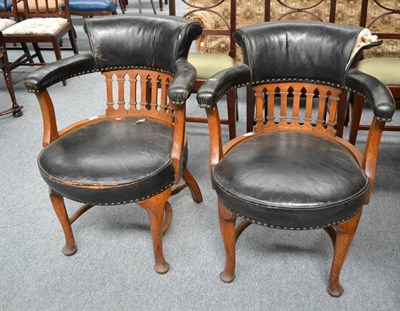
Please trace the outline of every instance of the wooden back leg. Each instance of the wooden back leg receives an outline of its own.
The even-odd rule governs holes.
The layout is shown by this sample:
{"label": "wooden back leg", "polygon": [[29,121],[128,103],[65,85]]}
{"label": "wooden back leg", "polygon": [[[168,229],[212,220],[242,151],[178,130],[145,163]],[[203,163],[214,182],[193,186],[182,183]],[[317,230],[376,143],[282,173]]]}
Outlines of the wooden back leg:
{"label": "wooden back leg", "polygon": [[201,203],[203,200],[202,194],[198,185],[196,181],[192,175],[191,175],[190,171],[187,168],[183,171],[182,176],[188,186],[192,196],[194,202],[197,203]]}

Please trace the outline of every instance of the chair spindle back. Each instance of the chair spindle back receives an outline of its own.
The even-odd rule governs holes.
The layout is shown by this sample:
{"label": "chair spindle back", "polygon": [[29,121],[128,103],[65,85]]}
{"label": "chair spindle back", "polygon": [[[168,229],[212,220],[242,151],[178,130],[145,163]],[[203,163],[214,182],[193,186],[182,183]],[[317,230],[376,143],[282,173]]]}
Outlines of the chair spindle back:
{"label": "chair spindle back", "polygon": [[253,87],[256,98],[256,123],[255,132],[274,129],[287,129],[311,131],[317,132],[331,136],[336,136],[336,131],[335,127],[337,120],[337,111],[342,92],[340,88],[325,85],[309,84],[297,82],[290,82],[286,83],[273,83],[257,85]]}
{"label": "chair spindle back", "polygon": [[119,70],[102,72],[106,79],[107,99],[106,116],[123,115],[136,115],[159,119],[171,124],[174,117],[174,105],[168,100],[167,93],[168,88],[173,79],[172,75],[155,71],[136,69],[131,69],[127,70]]}

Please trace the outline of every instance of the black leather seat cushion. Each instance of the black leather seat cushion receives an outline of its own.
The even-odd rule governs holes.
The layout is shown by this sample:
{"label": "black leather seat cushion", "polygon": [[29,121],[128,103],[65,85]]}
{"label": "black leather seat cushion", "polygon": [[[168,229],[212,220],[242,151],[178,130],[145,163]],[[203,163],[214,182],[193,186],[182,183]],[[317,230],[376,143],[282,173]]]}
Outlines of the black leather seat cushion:
{"label": "black leather seat cushion", "polygon": [[220,199],[230,210],[256,223],[272,227],[287,229],[312,229],[331,225],[345,220],[354,215],[365,202],[369,186],[368,178],[350,153],[338,143],[320,136],[311,133],[297,132],[276,132],[259,136],[251,137],[232,149],[214,168],[212,172],[213,183]]}
{"label": "black leather seat cushion", "polygon": [[173,129],[161,123],[147,119],[143,122],[136,117],[127,117],[120,120],[104,120],[76,130],[60,138],[42,150],[38,158],[38,163],[42,176],[49,186],[57,192],[66,197],[77,201],[99,205],[120,204],[144,199],[151,196],[172,185],[174,180],[174,171],[171,159]]}

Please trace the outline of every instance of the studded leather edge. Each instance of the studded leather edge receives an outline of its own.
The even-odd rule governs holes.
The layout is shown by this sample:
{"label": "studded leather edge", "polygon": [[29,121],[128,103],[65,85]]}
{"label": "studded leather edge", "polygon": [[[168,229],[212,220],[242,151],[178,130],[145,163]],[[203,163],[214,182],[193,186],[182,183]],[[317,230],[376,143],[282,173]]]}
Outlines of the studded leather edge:
{"label": "studded leather edge", "polygon": [[222,201],[220,201],[225,208],[235,215],[244,219],[245,219],[254,224],[276,229],[291,230],[309,230],[320,229],[330,227],[336,225],[337,225],[350,219],[356,215],[363,207],[361,207],[354,212],[354,213],[347,217],[343,219],[327,224],[319,226],[309,227],[290,227],[274,225],[254,220],[239,213],[226,206]]}
{"label": "studded leather edge", "polygon": [[118,201],[107,203],[98,203],[83,201],[79,201],[74,199],[73,201],[80,202],[80,203],[93,205],[100,206],[109,206],[120,205],[125,204],[134,203],[148,199],[156,195],[161,193],[175,184],[173,183],[171,183],[166,186],[158,191],[147,196],[135,199],[122,201]]}
{"label": "studded leather edge", "polygon": [[170,72],[165,70],[152,68],[151,67],[143,66],[116,66],[112,67],[108,67],[100,69],[96,68],[95,68],[91,70],[82,71],[69,75],[64,76],[56,80],[52,81],[52,83],[46,87],[40,88],[27,88],[28,93],[38,93],[44,90],[48,87],[59,82],[75,77],[79,76],[96,72],[102,72],[116,70],[138,69],[150,70],[154,70],[156,71],[172,75],[174,74]]}
{"label": "studded leather edge", "polygon": [[208,109],[213,108],[215,107],[217,102],[227,93],[232,90],[235,89],[246,86],[250,84],[250,82],[247,83],[239,84],[231,87],[226,90],[219,96],[217,98],[215,101],[215,103],[209,104],[207,99],[203,101],[202,99],[198,100],[198,106],[201,108]]}

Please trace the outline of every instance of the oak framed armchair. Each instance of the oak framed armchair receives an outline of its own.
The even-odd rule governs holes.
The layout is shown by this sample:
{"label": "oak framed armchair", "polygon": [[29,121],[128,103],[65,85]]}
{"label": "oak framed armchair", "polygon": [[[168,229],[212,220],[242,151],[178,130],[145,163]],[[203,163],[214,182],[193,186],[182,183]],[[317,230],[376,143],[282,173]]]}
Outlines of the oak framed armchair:
{"label": "oak framed armchair", "polygon": [[[391,119],[395,109],[394,100],[386,86],[375,78],[356,70],[356,64],[363,49],[377,45],[381,42],[370,42],[370,32],[364,28],[317,22],[267,22],[241,28],[235,32],[235,39],[242,49],[244,56],[244,64],[218,73],[201,87],[197,96],[198,104],[207,111],[210,133],[210,164],[212,184],[217,194],[220,228],[226,254],[226,265],[220,276],[223,282],[232,282],[235,277],[235,249],[238,238],[249,225],[254,224],[276,229],[293,230],[325,229],[333,243],[334,253],[328,288],[329,294],[335,297],[342,296],[343,289],[339,282],[339,275],[356,230],[364,205],[368,204],[374,185],[379,144],[385,123]],[[228,90],[249,84],[254,89],[256,100],[256,124],[254,130],[238,137],[223,145],[217,102]],[[340,105],[347,104],[341,100],[341,94],[348,91],[360,94],[372,107],[374,113],[364,153],[345,140],[337,136],[336,124],[338,120]],[[237,218],[243,218],[237,226]]]}
{"label": "oak framed armchair", "polygon": [[[64,231],[66,242],[62,252],[68,256],[74,254],[77,249],[71,225],[80,216],[95,205],[107,206],[134,203],[148,211],[153,240],[156,273],[166,273],[170,267],[163,256],[162,237],[171,223],[172,211],[168,198],[188,186],[195,202],[199,203],[203,200],[199,187],[187,168],[187,138],[185,132],[185,102],[193,86],[196,74],[194,68],[187,61],[187,55],[192,41],[200,35],[201,27],[198,23],[181,18],[166,17],[126,16],[84,20],[92,53],[73,56],[48,65],[32,73],[25,81],[26,88],[37,96],[42,112],[44,124],[43,149],[38,156],[39,171],[50,189],[50,199]],[[105,76],[106,96],[105,115],[89,118],[70,125],[62,130],[58,130],[53,104],[48,91],[49,87],[58,81],[99,71]],[[65,197],[84,204],[69,218],[64,202]],[[179,186],[181,178],[186,182]],[[65,92],[74,90],[66,87]]]}

